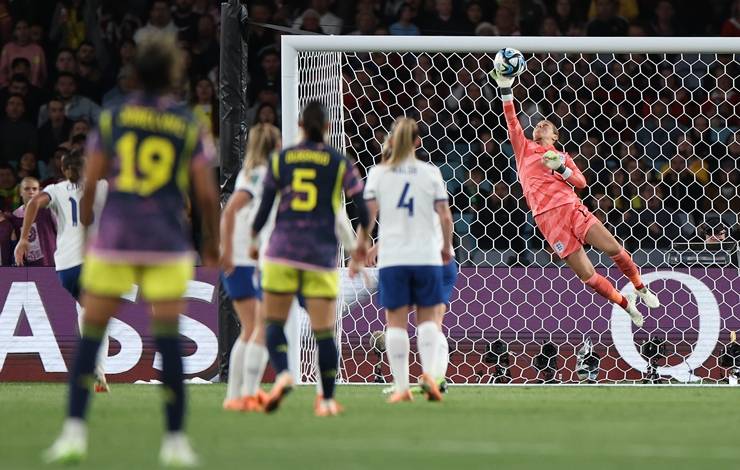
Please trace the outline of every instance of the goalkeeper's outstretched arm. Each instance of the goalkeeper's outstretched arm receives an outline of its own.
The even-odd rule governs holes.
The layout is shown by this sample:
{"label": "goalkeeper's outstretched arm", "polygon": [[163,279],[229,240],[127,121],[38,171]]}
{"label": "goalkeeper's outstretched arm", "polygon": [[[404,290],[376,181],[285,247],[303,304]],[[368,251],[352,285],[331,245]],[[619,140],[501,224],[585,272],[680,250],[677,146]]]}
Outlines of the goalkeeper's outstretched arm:
{"label": "goalkeeper's outstretched arm", "polygon": [[518,164],[520,159],[524,157],[527,141],[523,130],[517,116],[512,89],[515,79],[508,77],[503,77],[495,70],[490,73],[491,78],[495,81],[498,86],[503,105],[504,113],[507,124],[508,135]]}

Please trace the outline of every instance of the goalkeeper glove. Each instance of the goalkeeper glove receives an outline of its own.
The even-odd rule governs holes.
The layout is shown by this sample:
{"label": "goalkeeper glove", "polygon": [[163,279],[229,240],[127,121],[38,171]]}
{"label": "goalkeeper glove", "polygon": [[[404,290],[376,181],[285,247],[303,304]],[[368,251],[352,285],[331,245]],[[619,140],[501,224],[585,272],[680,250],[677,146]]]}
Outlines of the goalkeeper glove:
{"label": "goalkeeper glove", "polygon": [[543,164],[554,172],[556,172],[562,175],[564,179],[566,179],[571,176],[572,172],[570,169],[565,166],[565,157],[561,153],[551,150],[549,150],[543,154],[542,159]]}

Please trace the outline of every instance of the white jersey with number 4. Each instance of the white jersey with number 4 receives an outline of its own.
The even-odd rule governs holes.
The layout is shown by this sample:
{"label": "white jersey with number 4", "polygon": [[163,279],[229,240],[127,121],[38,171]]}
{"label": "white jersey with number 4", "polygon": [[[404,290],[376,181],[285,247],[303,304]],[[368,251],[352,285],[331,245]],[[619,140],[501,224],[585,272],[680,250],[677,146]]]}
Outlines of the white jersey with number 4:
{"label": "white jersey with number 4", "polygon": [[[84,259],[85,232],[84,227],[80,221],[80,202],[83,192],[83,186],[67,180],[47,186],[43,190],[50,198],[49,208],[55,215],[57,222],[57,229],[56,250],[54,255],[56,271],[61,271],[81,265]],[[104,203],[108,187],[107,181],[102,180],[97,183],[94,207],[95,218],[97,219]]]}
{"label": "white jersey with number 4", "polygon": [[[244,170],[240,170],[235,183],[234,191],[246,191],[251,197],[250,202],[236,213],[232,243],[233,256],[232,261],[235,266],[256,266],[257,262],[250,258],[248,251],[252,241],[251,236],[253,222],[262,199],[264,180],[267,170],[266,165],[261,165],[252,169],[247,177]],[[271,232],[275,216],[271,215],[269,225],[260,234],[261,246],[266,246],[266,238]]]}
{"label": "white jersey with number 4", "polygon": [[387,164],[377,165],[371,169],[366,180],[364,196],[365,200],[376,200],[379,208],[379,238],[378,267],[403,266],[429,266],[442,265],[441,251],[443,240],[441,227],[435,206],[438,201],[447,201],[448,197],[443,179],[439,169],[434,165],[410,158],[394,168]]}

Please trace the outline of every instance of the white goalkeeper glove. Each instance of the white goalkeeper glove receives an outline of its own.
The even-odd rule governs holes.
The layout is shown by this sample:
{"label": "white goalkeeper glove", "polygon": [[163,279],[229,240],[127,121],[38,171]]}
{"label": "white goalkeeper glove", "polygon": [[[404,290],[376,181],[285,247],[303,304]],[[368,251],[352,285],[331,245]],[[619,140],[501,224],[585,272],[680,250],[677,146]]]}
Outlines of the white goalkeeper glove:
{"label": "white goalkeeper glove", "polygon": [[498,70],[494,69],[488,75],[495,81],[499,88],[504,89],[511,89],[515,80],[515,77],[506,77],[502,76]]}
{"label": "white goalkeeper glove", "polygon": [[543,154],[542,158],[542,162],[546,167],[550,169],[554,172],[561,174],[564,179],[566,179],[571,176],[572,172],[570,169],[565,166],[565,156],[557,151],[549,150]]}

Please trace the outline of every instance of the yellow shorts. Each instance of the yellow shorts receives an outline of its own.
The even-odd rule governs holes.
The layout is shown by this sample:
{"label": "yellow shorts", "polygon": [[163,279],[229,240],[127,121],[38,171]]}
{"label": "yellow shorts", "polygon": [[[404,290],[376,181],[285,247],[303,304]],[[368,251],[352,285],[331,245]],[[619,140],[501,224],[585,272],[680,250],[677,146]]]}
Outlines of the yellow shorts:
{"label": "yellow shorts", "polygon": [[109,297],[119,297],[129,292],[134,284],[138,284],[143,299],[149,301],[157,301],[174,300],[182,298],[186,291],[188,281],[192,279],[194,272],[193,260],[186,259],[150,265],[139,265],[107,261],[96,257],[92,255],[88,255],[83,265],[81,277],[81,283],[83,290],[95,295]]}
{"label": "yellow shorts", "polygon": [[262,289],[267,292],[282,294],[295,294],[300,293],[306,298],[319,298],[336,299],[339,289],[339,278],[337,270],[327,271],[320,271],[304,270],[280,263],[265,261],[261,268],[261,277]]}

